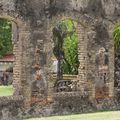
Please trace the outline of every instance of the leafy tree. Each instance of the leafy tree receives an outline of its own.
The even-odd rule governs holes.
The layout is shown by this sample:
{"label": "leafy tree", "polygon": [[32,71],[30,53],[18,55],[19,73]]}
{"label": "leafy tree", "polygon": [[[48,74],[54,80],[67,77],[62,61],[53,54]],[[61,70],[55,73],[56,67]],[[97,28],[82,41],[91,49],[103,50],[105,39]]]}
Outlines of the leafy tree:
{"label": "leafy tree", "polygon": [[113,33],[113,37],[115,44],[114,42],[115,47],[115,51],[118,51],[120,48],[120,24],[119,24],[115,26]]}
{"label": "leafy tree", "polygon": [[[61,74],[60,75],[61,77],[62,73],[67,74],[77,74],[78,72],[79,61],[78,58],[78,38],[76,32],[75,33],[76,29],[77,23],[74,21],[70,19],[67,19],[60,21],[57,25],[53,30],[54,38],[55,47],[54,48],[54,53],[58,60],[58,69],[62,69],[63,70],[57,72]],[[62,68],[60,67],[61,65],[62,67]]]}
{"label": "leafy tree", "polygon": [[11,26],[11,22],[8,20],[4,19],[0,19],[0,57],[4,56],[5,54],[12,53],[13,48],[12,43],[12,39],[11,41],[12,35]]}

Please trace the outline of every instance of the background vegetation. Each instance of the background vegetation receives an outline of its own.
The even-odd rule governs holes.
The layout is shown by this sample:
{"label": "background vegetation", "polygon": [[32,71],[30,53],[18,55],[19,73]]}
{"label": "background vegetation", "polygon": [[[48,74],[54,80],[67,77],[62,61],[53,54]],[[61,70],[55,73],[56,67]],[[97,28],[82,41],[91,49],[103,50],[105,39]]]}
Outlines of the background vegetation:
{"label": "background vegetation", "polygon": [[120,48],[120,24],[119,24],[115,26],[113,33],[113,36],[115,48],[116,53]]}
{"label": "background vegetation", "polygon": [[0,86],[0,97],[5,96],[9,96],[13,95],[14,89],[12,85],[8,86]]}
{"label": "background vegetation", "polygon": [[58,44],[62,44],[57,46],[62,46],[62,48],[60,48],[61,53],[63,53],[63,59],[62,64],[63,74],[78,74],[79,61],[78,58],[78,37],[76,32],[77,24],[76,22],[70,19],[66,19],[61,21],[57,24],[56,28],[57,34],[55,35],[59,38],[57,38],[61,43]]}
{"label": "background vegetation", "polygon": [[4,56],[5,54],[12,53],[13,49],[12,42],[11,38],[12,40],[12,30],[11,32],[12,27],[11,29],[12,26],[10,21],[5,19],[0,19],[0,57]]}

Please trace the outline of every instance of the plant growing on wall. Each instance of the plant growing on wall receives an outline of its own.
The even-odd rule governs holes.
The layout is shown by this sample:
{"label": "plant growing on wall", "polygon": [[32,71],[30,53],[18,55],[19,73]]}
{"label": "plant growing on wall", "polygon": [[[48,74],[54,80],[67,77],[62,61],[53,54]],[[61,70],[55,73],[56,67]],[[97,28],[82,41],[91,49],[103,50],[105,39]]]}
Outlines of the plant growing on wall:
{"label": "plant growing on wall", "polygon": [[120,24],[119,24],[115,26],[113,33],[113,37],[114,41],[115,51],[118,51],[120,48]]}
{"label": "plant growing on wall", "polygon": [[12,39],[11,41],[12,35],[11,31],[12,33],[11,28],[11,22],[8,20],[4,19],[0,19],[0,57],[1,57],[8,53],[12,53],[13,48],[12,43]]}

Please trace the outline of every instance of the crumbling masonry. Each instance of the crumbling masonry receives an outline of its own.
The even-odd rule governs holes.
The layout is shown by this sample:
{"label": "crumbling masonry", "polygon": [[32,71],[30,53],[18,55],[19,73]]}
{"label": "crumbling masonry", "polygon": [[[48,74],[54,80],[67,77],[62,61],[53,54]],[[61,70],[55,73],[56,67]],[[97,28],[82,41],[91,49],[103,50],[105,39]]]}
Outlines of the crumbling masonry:
{"label": "crumbling masonry", "polygon": [[[0,17],[8,19],[12,21],[13,40],[15,60],[13,83],[14,89],[15,87],[14,95],[9,97],[0,97],[0,119],[8,120],[8,118],[13,120],[17,118],[17,117],[28,116],[33,113],[37,115],[44,115],[59,114],[75,112],[83,112],[95,110],[106,109],[118,109],[119,100],[117,96],[119,96],[118,87],[114,87],[115,77],[114,78],[115,69],[114,65],[115,61],[114,43],[112,38],[114,26],[120,22],[120,1],[118,0],[0,0]],[[57,92],[54,89],[55,84],[55,80],[53,76],[51,68],[53,52],[54,43],[53,42],[53,35],[52,30],[55,26],[57,22],[63,19],[68,19],[72,19],[78,23],[77,29],[77,33],[79,37],[79,54],[79,73],[75,79],[71,80],[74,85],[74,82],[76,86],[76,90]]]}

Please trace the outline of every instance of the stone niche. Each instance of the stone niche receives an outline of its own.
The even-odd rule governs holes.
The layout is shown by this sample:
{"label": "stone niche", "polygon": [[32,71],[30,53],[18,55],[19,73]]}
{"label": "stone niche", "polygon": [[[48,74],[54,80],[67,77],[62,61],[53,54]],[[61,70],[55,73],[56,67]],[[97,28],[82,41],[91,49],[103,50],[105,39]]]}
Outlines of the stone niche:
{"label": "stone niche", "polygon": [[[113,97],[114,97],[114,88],[113,90],[114,82],[114,46],[113,41],[110,35],[109,24],[103,21],[98,21],[94,28],[94,31],[91,31],[91,33],[89,33],[89,39],[90,43],[88,46],[88,67],[88,79],[91,85],[90,91],[91,95],[91,98],[102,99]],[[94,34],[94,38],[93,36],[90,36]]]}

